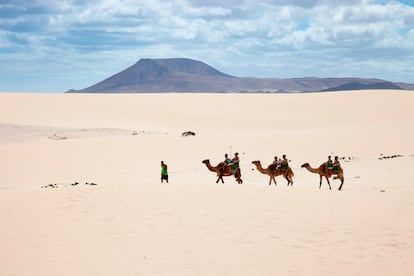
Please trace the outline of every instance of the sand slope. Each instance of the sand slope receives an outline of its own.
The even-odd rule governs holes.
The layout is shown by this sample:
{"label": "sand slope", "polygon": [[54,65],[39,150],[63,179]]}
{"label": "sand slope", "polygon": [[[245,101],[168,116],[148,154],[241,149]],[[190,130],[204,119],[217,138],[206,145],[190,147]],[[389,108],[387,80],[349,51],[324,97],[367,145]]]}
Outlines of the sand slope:
{"label": "sand slope", "polygon": [[[330,275],[414,275],[414,189],[410,173],[414,165],[414,114],[413,110],[414,92],[404,91],[350,91],[352,92],[297,94],[144,94],[138,95],[16,94],[0,93],[0,208],[1,226],[0,244],[0,275]],[[316,167],[326,160],[328,154],[341,156],[345,175],[344,191],[337,191],[339,180],[331,180],[332,190],[324,183],[319,191],[319,177],[301,168],[301,164],[307,162]],[[215,184],[216,177],[200,162],[208,157],[214,165],[223,160],[223,154],[236,151],[240,153],[244,184],[239,185],[230,177],[225,178],[225,184]],[[274,155],[287,154],[295,174],[293,187],[287,187],[283,177],[277,177],[278,186],[268,186],[268,177],[255,170],[250,161],[258,159],[267,167]],[[161,159],[170,166],[170,184],[161,184],[159,178]],[[197,136],[181,137],[181,133],[188,130],[195,131]]]}

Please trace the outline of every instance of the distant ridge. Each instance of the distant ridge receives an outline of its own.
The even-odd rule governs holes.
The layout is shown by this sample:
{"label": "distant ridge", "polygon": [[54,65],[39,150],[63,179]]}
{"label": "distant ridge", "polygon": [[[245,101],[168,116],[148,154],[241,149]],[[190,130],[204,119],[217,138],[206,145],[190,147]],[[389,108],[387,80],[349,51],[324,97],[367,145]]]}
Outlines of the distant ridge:
{"label": "distant ridge", "polygon": [[66,93],[145,93],[168,92],[247,92],[276,93],[326,91],[351,90],[364,89],[414,89],[414,85],[402,83],[398,84],[383,80],[377,79],[347,78],[317,78],[313,77],[284,79],[272,78],[256,78],[252,77],[240,78],[223,73],[208,65],[202,62],[186,58],[171,58],[167,59],[141,59],[136,63],[128,68],[108,78],[89,87],[79,90],[70,90]]}
{"label": "distant ridge", "polygon": [[377,89],[397,89],[401,90],[402,88],[399,86],[393,83],[384,81],[380,81],[380,82],[365,83],[357,82],[350,82],[336,87],[332,87],[327,89],[321,90],[324,91],[335,91],[356,90]]}

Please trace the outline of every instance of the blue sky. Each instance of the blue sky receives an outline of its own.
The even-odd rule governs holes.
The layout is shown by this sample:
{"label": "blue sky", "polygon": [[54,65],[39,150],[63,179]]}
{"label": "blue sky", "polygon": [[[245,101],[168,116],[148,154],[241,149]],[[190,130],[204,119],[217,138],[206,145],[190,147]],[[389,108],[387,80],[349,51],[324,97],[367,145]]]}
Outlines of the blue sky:
{"label": "blue sky", "polygon": [[173,1],[147,0],[60,0],[0,0],[0,91],[17,92],[62,92],[72,89],[82,89],[106,78],[132,65],[141,58],[159,58],[184,57],[202,61],[225,73],[241,77],[248,76],[287,78],[313,76],[318,77],[355,77],[378,78],[393,81],[414,83],[414,0],[395,1],[381,0],[299,0],[259,1],[177,0]]}

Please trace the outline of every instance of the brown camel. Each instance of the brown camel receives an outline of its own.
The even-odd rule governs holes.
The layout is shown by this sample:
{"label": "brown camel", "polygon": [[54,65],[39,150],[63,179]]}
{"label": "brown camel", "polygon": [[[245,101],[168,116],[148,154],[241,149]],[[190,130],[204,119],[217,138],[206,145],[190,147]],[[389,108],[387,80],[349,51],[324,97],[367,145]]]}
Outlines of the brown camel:
{"label": "brown camel", "polygon": [[260,173],[269,175],[269,185],[271,185],[272,179],[274,182],[276,186],[277,184],[275,178],[276,176],[283,175],[286,180],[288,181],[288,185],[287,186],[291,185],[292,187],[293,183],[293,178],[294,174],[291,168],[289,166],[287,170],[285,169],[277,168],[275,164],[270,164],[265,170],[262,166],[260,161],[256,160],[257,161],[252,161],[252,164],[254,164]]}
{"label": "brown camel", "polygon": [[212,166],[209,159],[207,159],[202,161],[207,167],[209,170],[216,173],[218,177],[216,183],[218,183],[220,179],[224,184],[223,176],[229,176],[234,175],[236,179],[236,181],[240,184],[242,184],[243,180],[242,182],[241,176],[240,169],[236,169],[236,170],[231,169],[230,171],[226,171],[225,168],[225,164],[224,162],[220,162],[217,166]]}
{"label": "brown camel", "polygon": [[337,175],[337,178],[341,180],[341,183],[338,190],[341,190],[344,181],[343,170],[341,166],[340,165],[336,171],[329,169],[326,163],[321,164],[318,168],[313,168],[308,164],[310,163],[306,163],[301,166],[302,168],[304,167],[305,168],[312,173],[314,173],[319,174],[320,178],[320,184],[319,188],[321,188],[322,182],[322,178],[325,177],[329,186],[330,190],[331,188],[329,178],[333,175]]}

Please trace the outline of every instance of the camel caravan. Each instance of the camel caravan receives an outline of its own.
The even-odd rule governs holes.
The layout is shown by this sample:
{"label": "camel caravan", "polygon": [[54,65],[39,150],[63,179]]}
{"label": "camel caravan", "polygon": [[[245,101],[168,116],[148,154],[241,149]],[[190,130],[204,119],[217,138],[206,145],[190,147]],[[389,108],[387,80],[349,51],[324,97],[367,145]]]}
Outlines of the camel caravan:
{"label": "camel caravan", "polygon": [[[252,161],[258,171],[261,173],[269,176],[269,185],[273,183],[277,186],[276,177],[279,176],[283,176],[287,181],[287,186],[293,186],[293,179],[294,173],[289,164],[285,154],[282,159],[275,158],[273,162],[265,168],[263,168],[259,160]],[[324,162],[317,168],[311,167],[309,163],[305,163],[300,167],[305,168],[310,172],[320,175],[319,189],[321,189],[322,179],[325,178],[330,189],[332,189],[330,183],[329,178],[334,177],[334,179],[338,179],[342,182],[337,190],[341,190],[344,182],[343,170],[340,164],[338,156],[336,156],[334,161],[331,160],[331,156],[328,156],[328,161]],[[225,156],[225,160],[215,166],[211,165],[210,160],[208,159],[202,161],[210,171],[216,173],[217,177],[216,184],[220,181],[224,183],[223,177],[228,176],[234,176],[238,184],[242,184],[241,173],[238,154],[236,151],[234,158],[230,159],[226,153]]]}

